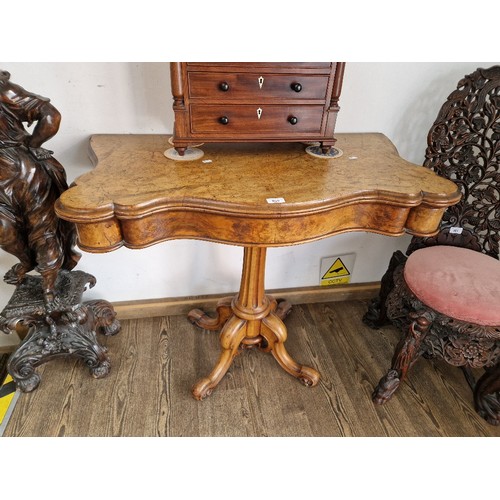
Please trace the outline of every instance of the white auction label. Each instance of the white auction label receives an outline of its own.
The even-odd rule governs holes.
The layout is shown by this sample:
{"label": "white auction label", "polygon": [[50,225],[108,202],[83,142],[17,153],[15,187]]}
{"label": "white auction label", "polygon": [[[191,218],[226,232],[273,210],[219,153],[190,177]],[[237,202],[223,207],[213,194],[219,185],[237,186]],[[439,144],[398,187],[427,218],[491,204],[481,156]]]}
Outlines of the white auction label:
{"label": "white auction label", "polygon": [[280,203],[285,203],[285,199],[281,197],[277,197],[279,198],[268,198],[266,199],[267,203],[271,204]]}

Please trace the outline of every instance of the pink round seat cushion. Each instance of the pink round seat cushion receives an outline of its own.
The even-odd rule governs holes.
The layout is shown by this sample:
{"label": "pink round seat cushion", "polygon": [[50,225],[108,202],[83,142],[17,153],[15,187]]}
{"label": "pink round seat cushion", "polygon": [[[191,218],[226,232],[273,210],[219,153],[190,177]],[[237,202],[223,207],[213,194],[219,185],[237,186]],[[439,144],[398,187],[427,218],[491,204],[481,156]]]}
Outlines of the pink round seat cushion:
{"label": "pink round seat cushion", "polygon": [[500,261],[481,253],[463,248],[448,246],[434,246],[415,251],[409,256],[404,269],[404,278],[409,288],[418,299],[433,309],[450,317],[467,322],[481,325],[496,326],[500,325]]}

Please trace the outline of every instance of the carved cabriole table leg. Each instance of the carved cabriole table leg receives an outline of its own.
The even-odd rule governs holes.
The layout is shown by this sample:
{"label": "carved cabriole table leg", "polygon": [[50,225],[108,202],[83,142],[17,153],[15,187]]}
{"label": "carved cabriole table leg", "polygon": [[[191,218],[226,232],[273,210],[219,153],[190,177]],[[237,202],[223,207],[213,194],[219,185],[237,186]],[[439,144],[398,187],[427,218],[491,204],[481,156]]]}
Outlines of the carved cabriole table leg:
{"label": "carved cabriole table leg", "polygon": [[223,327],[220,334],[221,353],[217,364],[208,376],[199,380],[193,387],[193,396],[200,400],[210,395],[228,370],[234,358],[242,348],[257,347],[266,352],[271,352],[283,369],[309,386],[315,386],[319,380],[319,373],[312,368],[300,365],[291,358],[284,345],[287,335],[285,326],[282,320],[290,310],[290,305],[285,302],[279,302],[265,294],[264,286],[266,247],[245,247],[242,277],[239,294],[234,299],[222,298],[217,307],[217,316],[214,320],[198,310],[192,310],[187,317],[201,328],[213,330]]}

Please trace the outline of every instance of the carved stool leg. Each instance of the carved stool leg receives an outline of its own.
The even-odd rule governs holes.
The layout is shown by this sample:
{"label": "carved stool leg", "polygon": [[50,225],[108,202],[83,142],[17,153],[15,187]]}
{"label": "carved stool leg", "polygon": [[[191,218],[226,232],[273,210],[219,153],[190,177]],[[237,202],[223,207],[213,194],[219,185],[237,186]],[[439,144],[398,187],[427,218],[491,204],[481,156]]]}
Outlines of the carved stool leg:
{"label": "carved stool leg", "polygon": [[201,379],[193,386],[193,396],[198,400],[210,395],[227,371],[240,348],[258,347],[264,351],[270,351],[283,369],[307,385],[316,385],[320,377],[316,370],[298,364],[289,355],[284,346],[286,338],[286,327],[281,320],[291,311],[291,305],[286,301],[278,301],[266,295],[264,288],[264,280],[266,248],[256,247],[245,247],[242,276],[239,294],[233,299],[224,299],[217,305],[217,318],[211,318],[199,310],[192,310],[187,317],[194,323],[203,328],[214,330],[223,325],[220,340],[222,350],[217,364],[208,376]]}
{"label": "carved stool leg", "polygon": [[396,348],[393,358],[391,368],[386,375],[382,377],[374,391],[372,398],[373,402],[377,404],[385,404],[392,396],[406,376],[408,371],[421,355],[420,346],[428,331],[431,323],[426,317],[417,313],[410,313],[411,322],[408,328],[407,334],[401,339]]}
{"label": "carved stool leg", "polygon": [[500,425],[500,363],[498,363],[492,367],[485,369],[485,373],[478,380],[474,389],[474,396],[475,408],[479,415],[492,425]]}
{"label": "carved stool leg", "polygon": [[405,262],[407,258],[401,251],[397,251],[392,256],[387,270],[381,280],[381,286],[379,296],[373,299],[368,308],[368,310],[363,317],[363,322],[371,328],[378,328],[389,322],[387,315],[387,309],[386,305],[387,299],[390,293],[394,288],[394,273],[397,267]]}

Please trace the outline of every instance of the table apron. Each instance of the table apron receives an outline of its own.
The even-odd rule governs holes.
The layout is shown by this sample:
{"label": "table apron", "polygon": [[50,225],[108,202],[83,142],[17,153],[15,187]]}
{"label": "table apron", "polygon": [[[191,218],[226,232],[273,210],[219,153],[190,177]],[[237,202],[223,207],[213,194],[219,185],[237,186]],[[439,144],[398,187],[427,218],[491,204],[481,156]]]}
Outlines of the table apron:
{"label": "table apron", "polygon": [[392,236],[400,236],[406,232],[420,236],[428,236],[436,233],[445,208],[428,207],[425,203],[413,207],[392,205],[382,202],[372,201],[335,207],[312,214],[292,215],[288,213],[268,215],[257,215],[216,213],[199,210],[171,209],[133,218],[115,217],[94,222],[76,222],[79,244],[82,249],[92,252],[107,252],[123,246],[131,248],[143,248],[171,239],[196,239],[245,246],[287,246],[321,239],[336,234],[352,231],[366,231]]}

